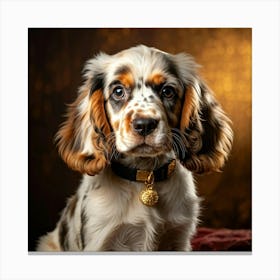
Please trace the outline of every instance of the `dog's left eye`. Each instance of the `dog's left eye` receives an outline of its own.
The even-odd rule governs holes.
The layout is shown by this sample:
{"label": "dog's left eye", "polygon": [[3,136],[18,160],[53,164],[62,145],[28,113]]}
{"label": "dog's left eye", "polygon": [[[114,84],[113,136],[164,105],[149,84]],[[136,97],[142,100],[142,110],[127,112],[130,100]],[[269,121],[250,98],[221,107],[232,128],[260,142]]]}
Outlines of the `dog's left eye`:
{"label": "dog's left eye", "polygon": [[169,99],[173,99],[175,97],[176,93],[175,89],[171,86],[166,86],[162,88],[161,92],[161,96],[164,98]]}

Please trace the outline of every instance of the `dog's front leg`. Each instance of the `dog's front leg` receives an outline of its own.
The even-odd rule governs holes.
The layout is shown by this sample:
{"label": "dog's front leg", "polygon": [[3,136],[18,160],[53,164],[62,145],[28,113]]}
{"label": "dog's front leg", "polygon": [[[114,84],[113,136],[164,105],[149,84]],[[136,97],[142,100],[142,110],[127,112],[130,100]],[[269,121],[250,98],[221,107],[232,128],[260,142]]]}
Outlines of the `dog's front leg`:
{"label": "dog's front leg", "polygon": [[190,238],[188,229],[188,225],[176,225],[172,226],[167,226],[165,230],[160,239],[159,245],[158,248],[159,251],[190,251],[191,249]]}

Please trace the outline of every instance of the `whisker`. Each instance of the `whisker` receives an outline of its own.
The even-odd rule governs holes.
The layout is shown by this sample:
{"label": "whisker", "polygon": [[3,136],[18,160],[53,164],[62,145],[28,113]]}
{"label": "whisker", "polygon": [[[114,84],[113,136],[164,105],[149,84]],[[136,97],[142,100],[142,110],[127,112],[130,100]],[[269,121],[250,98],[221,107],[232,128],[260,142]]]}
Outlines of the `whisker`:
{"label": "whisker", "polygon": [[153,169],[157,169],[156,168],[159,164],[159,160],[156,156],[156,158],[154,158],[154,164]]}
{"label": "whisker", "polygon": [[117,150],[116,147],[115,143],[112,147],[111,155],[110,160],[111,161],[114,159],[118,159],[120,154]]}
{"label": "whisker", "polygon": [[109,148],[111,152],[110,157],[110,161],[114,160],[112,159],[117,159],[119,157],[120,153],[117,151],[116,146],[116,139],[115,134],[113,131],[108,137],[108,141],[107,141]]}
{"label": "whisker", "polygon": [[177,156],[179,155],[179,152],[177,146],[175,142],[173,142],[172,145],[172,147],[174,151]]}
{"label": "whisker", "polygon": [[174,129],[171,129],[172,137],[173,141],[172,144],[174,151],[179,158],[185,158],[187,153],[187,147],[189,146],[186,133],[185,133],[180,130],[176,128],[172,128]]}
{"label": "whisker", "polygon": [[116,133],[112,132],[106,136],[106,147],[103,152],[105,153],[105,157],[111,161],[115,153],[116,148],[115,147],[115,134]]}

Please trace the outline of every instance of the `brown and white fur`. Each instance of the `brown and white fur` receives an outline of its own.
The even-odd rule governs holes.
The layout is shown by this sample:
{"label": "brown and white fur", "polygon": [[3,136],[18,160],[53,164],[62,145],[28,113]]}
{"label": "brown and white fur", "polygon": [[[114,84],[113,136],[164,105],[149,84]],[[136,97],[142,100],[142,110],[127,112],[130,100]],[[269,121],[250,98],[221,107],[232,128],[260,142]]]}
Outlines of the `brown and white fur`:
{"label": "brown and white fur", "polygon": [[[195,232],[199,213],[199,199],[196,194],[192,173],[201,173],[220,170],[228,156],[231,149],[233,136],[229,121],[211,92],[198,74],[197,65],[191,56],[183,53],[174,55],[141,45],[113,55],[101,53],[86,63],[84,71],[85,82],[81,87],[76,101],[69,106],[66,120],[62,125],[56,137],[60,154],[69,167],[84,174],[82,181],[76,193],[69,200],[54,231],[40,238],[37,251],[154,251],[162,250],[191,251],[191,239]],[[154,183],[159,196],[159,202],[153,207],[145,206],[139,199],[139,194],[143,186],[143,182],[130,181],[117,176],[111,169],[110,164],[113,160],[133,168],[148,170],[154,170],[176,157],[176,168],[172,176],[163,181]],[[145,129],[140,125],[143,120],[147,122]]]}

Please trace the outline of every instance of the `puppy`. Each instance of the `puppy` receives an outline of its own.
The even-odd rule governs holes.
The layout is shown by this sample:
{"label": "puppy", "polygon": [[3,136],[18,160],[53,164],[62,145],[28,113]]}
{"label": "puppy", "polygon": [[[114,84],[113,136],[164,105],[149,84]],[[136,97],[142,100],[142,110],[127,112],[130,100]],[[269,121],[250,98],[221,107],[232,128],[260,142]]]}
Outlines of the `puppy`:
{"label": "puppy", "polygon": [[85,83],[80,87],[77,99],[69,106],[67,116],[56,136],[59,153],[69,167],[83,174],[83,179],[76,193],[69,199],[55,230],[40,238],[37,251],[191,251],[191,239],[195,232],[199,213],[199,199],[196,194],[192,173],[203,173],[213,171],[219,171],[230,153],[233,137],[228,118],[197,71],[197,65],[192,57],[186,54],[173,55],[156,49],[140,45],[112,55],[101,53],[87,62],[84,69]]}

